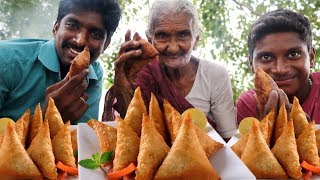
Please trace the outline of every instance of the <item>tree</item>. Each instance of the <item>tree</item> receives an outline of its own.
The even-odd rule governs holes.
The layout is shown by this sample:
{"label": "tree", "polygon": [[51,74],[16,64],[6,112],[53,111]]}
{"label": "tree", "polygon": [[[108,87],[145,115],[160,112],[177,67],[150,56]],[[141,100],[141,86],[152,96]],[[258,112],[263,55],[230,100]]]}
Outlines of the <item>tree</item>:
{"label": "tree", "polygon": [[[236,100],[240,93],[252,87],[252,81],[253,77],[247,61],[248,51],[246,40],[251,23],[260,15],[268,11],[283,8],[291,9],[308,16],[313,24],[313,42],[316,50],[319,50],[320,42],[320,22],[318,18],[320,3],[318,0],[299,1],[294,0],[210,0],[190,0],[197,6],[203,27],[203,32],[199,47],[196,53],[202,58],[215,60],[228,68],[233,86],[234,97]],[[0,0],[0,39],[5,39],[22,37],[41,38],[50,38],[53,23],[56,17],[58,1],[40,0]],[[143,35],[146,26],[145,23],[150,6],[153,1],[145,1],[119,0],[123,11],[122,19],[119,27],[112,38],[112,42],[102,57],[102,61],[105,69],[105,88],[108,88],[113,82],[113,63],[120,45],[123,41],[123,37],[127,29],[131,28],[133,32],[136,31]],[[319,58],[319,54],[316,54],[316,66],[314,70],[320,70]]]}

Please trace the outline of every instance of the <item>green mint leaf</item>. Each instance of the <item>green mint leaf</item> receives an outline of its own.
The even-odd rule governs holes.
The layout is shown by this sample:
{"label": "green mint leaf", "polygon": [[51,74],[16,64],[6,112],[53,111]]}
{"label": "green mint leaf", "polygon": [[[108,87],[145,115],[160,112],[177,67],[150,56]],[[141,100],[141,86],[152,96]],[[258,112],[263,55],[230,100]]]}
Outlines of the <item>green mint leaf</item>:
{"label": "green mint leaf", "polygon": [[101,154],[100,153],[96,153],[92,155],[93,160],[97,163],[96,164],[100,165],[100,160]]}
{"label": "green mint leaf", "polygon": [[99,167],[99,163],[98,165],[94,160],[90,159],[83,159],[85,160],[81,160],[78,164],[85,168],[90,169],[97,169]]}
{"label": "green mint leaf", "polygon": [[105,152],[101,155],[100,162],[100,164],[103,164],[113,159],[114,153],[114,152],[112,149],[111,151]]}

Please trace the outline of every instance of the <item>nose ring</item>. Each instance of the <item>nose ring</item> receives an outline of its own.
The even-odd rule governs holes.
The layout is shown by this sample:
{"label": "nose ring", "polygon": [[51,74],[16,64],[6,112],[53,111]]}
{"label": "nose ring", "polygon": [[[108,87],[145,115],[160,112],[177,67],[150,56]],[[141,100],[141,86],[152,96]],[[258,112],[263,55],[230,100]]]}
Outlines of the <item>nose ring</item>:
{"label": "nose ring", "polygon": [[169,46],[167,49],[168,53],[169,52],[171,51]]}

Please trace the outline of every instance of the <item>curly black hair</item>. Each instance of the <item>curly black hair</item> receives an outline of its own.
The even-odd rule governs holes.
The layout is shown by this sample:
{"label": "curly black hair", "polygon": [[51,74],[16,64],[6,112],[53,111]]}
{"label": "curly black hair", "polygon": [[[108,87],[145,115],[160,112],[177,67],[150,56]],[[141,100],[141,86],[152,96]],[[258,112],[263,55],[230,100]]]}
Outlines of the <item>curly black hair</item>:
{"label": "curly black hair", "polygon": [[306,16],[290,10],[282,9],[272,11],[264,14],[260,16],[258,20],[257,20],[251,25],[251,29],[248,36],[248,42],[249,54],[251,58],[257,42],[257,41],[266,36],[272,33],[283,32],[297,32],[301,40],[306,43],[309,51],[312,46],[312,35],[311,24],[309,20]]}

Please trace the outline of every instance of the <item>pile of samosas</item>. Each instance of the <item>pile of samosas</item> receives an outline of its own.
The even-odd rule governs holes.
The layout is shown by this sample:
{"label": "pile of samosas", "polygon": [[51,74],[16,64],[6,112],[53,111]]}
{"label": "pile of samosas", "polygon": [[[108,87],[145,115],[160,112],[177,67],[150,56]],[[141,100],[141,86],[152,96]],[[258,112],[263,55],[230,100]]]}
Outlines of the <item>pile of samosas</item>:
{"label": "pile of samosas", "polygon": [[[288,115],[285,104],[282,104],[277,115],[273,108],[259,123],[254,122],[250,132],[242,136],[237,143],[232,146],[233,151],[236,153],[257,178],[288,178],[288,176],[295,179],[302,179],[302,168],[300,163],[304,161],[313,166],[318,167],[320,166],[319,159],[319,149],[320,135],[320,130],[315,131],[315,121],[308,122],[306,115],[299,103],[298,99],[294,96],[293,105]],[[259,71],[265,76],[260,76],[256,72],[256,89],[260,89],[257,93],[259,99],[265,103],[267,97],[271,90],[275,88],[274,84],[270,85],[273,80],[265,72]],[[269,88],[262,87],[269,84]]]}
{"label": "pile of samosas", "polygon": [[142,98],[139,86],[135,91],[134,96],[130,103],[124,121],[119,117],[117,120],[117,128],[112,127],[95,120],[90,120],[88,123],[95,131],[100,142],[101,152],[115,150],[114,159],[112,163],[113,173],[127,167],[132,163],[137,166],[134,175],[136,179],[195,179],[221,179],[210,163],[208,157],[212,155],[222,148],[223,144],[211,139],[205,132],[194,125],[191,119],[188,115],[183,120],[180,113],[165,100],[163,105],[164,113],[162,113],[155,95],[151,94],[151,99],[149,105],[149,112],[147,109]]}
{"label": "pile of samosas", "polygon": [[[47,179],[57,179],[58,173],[56,163],[60,161],[63,164],[67,166],[76,168],[76,164],[74,154],[70,129],[70,123],[69,121],[64,124],[60,114],[54,103],[53,99],[50,97],[44,118],[45,120],[43,123],[43,117],[41,108],[39,103],[36,107],[33,115],[31,116],[29,108],[19,119],[16,123],[9,122],[5,131],[4,134],[0,134],[0,178],[17,179],[21,178],[32,179],[42,179],[43,177]],[[76,141],[73,141],[74,147],[76,149]],[[75,135],[76,131],[71,133]]]}

